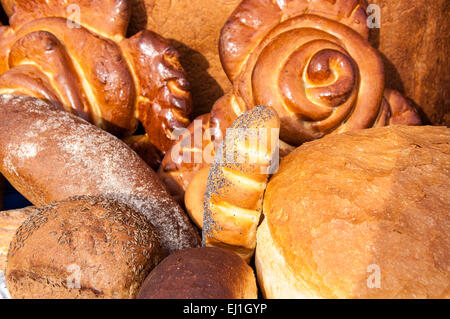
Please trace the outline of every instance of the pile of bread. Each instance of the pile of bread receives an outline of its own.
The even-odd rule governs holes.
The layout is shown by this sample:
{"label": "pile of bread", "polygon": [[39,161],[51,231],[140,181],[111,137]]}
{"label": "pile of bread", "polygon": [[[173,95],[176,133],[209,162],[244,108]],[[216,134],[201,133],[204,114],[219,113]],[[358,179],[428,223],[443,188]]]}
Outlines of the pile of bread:
{"label": "pile of bread", "polygon": [[[375,48],[366,0],[281,0],[196,0],[175,2],[167,0],[98,0],[88,1],[0,0],[10,23],[0,28],[0,171],[10,184],[35,206],[0,213],[0,275],[3,271],[11,298],[257,298],[260,292],[264,298],[450,298],[450,134],[449,123],[448,73],[442,61],[419,64],[421,77],[402,78],[409,88],[426,84],[425,69],[432,69],[441,83],[432,82],[425,108],[423,95],[406,98],[400,84],[388,86],[393,77],[388,59],[403,62],[411,57],[397,58],[404,47],[415,43],[404,38],[392,52],[394,34],[378,34],[380,47],[389,42],[383,54]],[[395,17],[387,1],[375,1],[385,13]],[[437,34],[449,35],[445,14]],[[436,54],[448,60],[445,44]],[[418,1],[418,9],[428,3]]]}

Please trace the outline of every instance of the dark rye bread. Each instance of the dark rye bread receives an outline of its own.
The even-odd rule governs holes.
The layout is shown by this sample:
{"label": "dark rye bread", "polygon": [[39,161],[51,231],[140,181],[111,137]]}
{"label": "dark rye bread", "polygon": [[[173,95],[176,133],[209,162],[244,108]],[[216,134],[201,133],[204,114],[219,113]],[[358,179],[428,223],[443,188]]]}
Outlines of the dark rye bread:
{"label": "dark rye bread", "polygon": [[30,299],[42,298],[46,299],[101,298],[134,298],[141,284],[147,275],[164,257],[155,229],[143,215],[121,203],[100,197],[83,196],[52,204],[39,208],[34,208],[34,212],[18,229],[9,248],[6,276],[7,287],[12,297]]}
{"label": "dark rye bread", "polygon": [[252,269],[236,254],[220,248],[204,247],[202,248],[187,249],[175,253],[163,260],[150,274],[143,284],[138,294],[138,299],[257,299],[257,289],[255,277]]}
{"label": "dark rye bread", "polygon": [[46,102],[35,98],[11,95],[0,95],[0,171],[15,188],[34,204],[38,206],[80,195],[106,195],[111,198],[119,200],[145,215],[156,228],[163,248],[170,252],[185,248],[198,246],[201,242],[198,233],[180,207],[169,195],[153,170],[146,165],[142,159],[123,142],[89,123]]}

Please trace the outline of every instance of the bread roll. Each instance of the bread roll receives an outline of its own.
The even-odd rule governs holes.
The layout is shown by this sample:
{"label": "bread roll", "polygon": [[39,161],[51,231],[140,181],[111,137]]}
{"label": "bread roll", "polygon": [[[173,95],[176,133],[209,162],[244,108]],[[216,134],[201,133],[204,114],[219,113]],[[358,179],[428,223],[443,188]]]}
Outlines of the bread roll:
{"label": "bread roll", "polygon": [[177,203],[170,197],[155,173],[128,146],[118,139],[81,119],[50,104],[38,99],[22,96],[0,95],[0,170],[16,189],[35,205],[39,206],[79,195],[107,195],[111,198],[119,200],[145,215],[156,228],[163,248],[169,252],[200,245],[200,240],[197,232]]}
{"label": "bread roll", "polygon": [[267,187],[264,202],[265,218],[257,233],[256,264],[259,282],[265,297],[270,298],[450,298],[450,214],[450,129],[441,127],[419,127],[393,126],[389,127],[356,131],[327,137],[304,145],[283,159],[278,172],[272,177]]}
{"label": "bread roll", "polygon": [[29,299],[51,299],[134,298],[141,284],[152,268],[162,260],[163,256],[156,230],[143,215],[118,202],[100,197],[88,197],[84,196],[34,209],[33,213],[18,229],[9,249],[6,276],[7,286],[12,298]]}
{"label": "bread roll", "polygon": [[216,100],[231,89],[231,84],[223,70],[220,62],[218,44],[221,30],[227,19],[242,0],[191,0],[187,1],[155,0],[132,0],[132,12],[131,23],[133,32],[146,28],[156,32],[169,39],[181,54],[180,61],[186,71],[191,87],[192,97],[196,115],[202,114],[209,111]]}
{"label": "bread roll", "polygon": [[372,29],[372,42],[382,53],[385,66],[387,87],[401,91],[414,101],[424,113],[425,119],[436,125],[450,125],[450,72],[448,72],[450,45],[450,22],[449,18],[450,4],[449,0],[415,0],[413,4],[410,0],[369,0],[370,3],[379,5],[381,9],[381,24],[379,29]]}
{"label": "bread roll", "polygon": [[17,230],[22,224],[31,214],[34,210],[33,206],[27,208],[0,212],[0,271],[4,271],[6,267],[7,255],[10,244]]}
{"label": "bread roll", "polygon": [[231,252],[217,248],[196,248],[194,249],[187,249],[173,254],[165,259],[152,271],[143,284],[138,295],[138,299],[257,299],[257,290],[255,277],[252,269],[237,255]]}
{"label": "bread roll", "polygon": [[238,254],[248,262],[253,255],[256,243],[256,230],[261,218],[263,196],[267,183],[272,163],[278,160],[278,144],[280,121],[275,111],[271,108],[260,106],[256,106],[238,118],[230,128],[220,150],[216,156],[209,172],[206,192],[204,197],[203,242],[208,246],[226,248]]}

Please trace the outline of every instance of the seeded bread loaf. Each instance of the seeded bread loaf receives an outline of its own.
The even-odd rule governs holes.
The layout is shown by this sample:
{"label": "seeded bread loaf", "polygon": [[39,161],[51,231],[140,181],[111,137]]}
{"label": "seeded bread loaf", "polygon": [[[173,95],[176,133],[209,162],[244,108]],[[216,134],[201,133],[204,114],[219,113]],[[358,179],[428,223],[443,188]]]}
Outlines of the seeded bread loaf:
{"label": "seeded bread loaf", "polygon": [[30,299],[117,298],[123,299],[134,298],[142,282],[150,271],[164,257],[156,230],[142,214],[119,202],[104,198],[83,196],[33,209],[33,213],[18,229],[9,248],[6,276],[7,287],[12,297],[19,299]]}

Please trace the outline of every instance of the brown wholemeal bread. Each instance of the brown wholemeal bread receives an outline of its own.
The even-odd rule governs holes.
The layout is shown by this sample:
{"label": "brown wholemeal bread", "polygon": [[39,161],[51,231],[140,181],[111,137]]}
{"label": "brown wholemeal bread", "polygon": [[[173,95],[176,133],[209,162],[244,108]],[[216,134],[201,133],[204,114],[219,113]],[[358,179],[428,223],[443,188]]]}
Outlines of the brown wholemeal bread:
{"label": "brown wholemeal bread", "polygon": [[82,196],[36,208],[33,214],[19,227],[10,246],[5,277],[8,289],[13,298],[22,299],[74,299],[110,298],[121,299],[134,298],[139,288],[147,275],[162,259],[164,255],[155,229],[144,216],[125,205],[110,199]]}
{"label": "brown wholemeal bread", "polygon": [[6,211],[0,211],[0,271],[4,271],[6,267],[7,255],[9,248],[11,242],[14,236],[16,231],[22,224],[35,210],[33,207],[29,207],[21,209]]}
{"label": "brown wholemeal bread", "polygon": [[343,133],[305,144],[283,159],[278,172],[270,180],[264,198],[264,220],[257,233],[256,265],[259,283],[266,298],[450,298],[450,129],[442,127],[420,127],[394,126]]}
{"label": "brown wholemeal bread", "polygon": [[171,252],[181,249],[198,246],[200,242],[198,234],[181,208],[169,195],[153,170],[146,165],[129,147],[120,140],[83,120],[44,101],[30,97],[10,95],[0,95],[0,102],[0,161],[0,170],[13,186],[35,205],[38,206],[80,195],[106,195],[119,200],[145,215],[156,228],[163,248]]}
{"label": "brown wholemeal bread", "polygon": [[152,271],[143,284],[137,297],[139,299],[257,299],[257,290],[255,277],[252,269],[237,255],[224,249],[205,247],[201,248],[188,249],[180,251],[171,255],[165,259]]}
{"label": "brown wholemeal bread", "polygon": [[[267,184],[272,163],[278,160],[278,145],[280,122],[276,112],[271,108],[263,106],[256,106],[239,117],[230,128],[223,143],[210,168],[203,205],[203,243],[208,246],[226,248],[236,253],[248,262],[253,255],[256,244],[256,231],[261,217],[264,192]],[[199,189],[197,196],[202,193]]]}
{"label": "brown wholemeal bread", "polygon": [[154,31],[171,40],[173,44],[180,53],[180,61],[187,73],[191,88],[195,114],[198,115],[209,111],[216,100],[231,89],[231,84],[222,68],[219,57],[218,43],[221,29],[233,11],[237,7],[241,0],[191,0],[187,1],[155,0],[133,0],[131,23],[133,31],[140,30],[144,28]]}
{"label": "brown wholemeal bread", "polygon": [[381,24],[379,29],[372,29],[371,41],[381,52],[385,63],[386,81],[387,87],[398,90],[405,94],[416,103],[430,122],[436,125],[450,125],[450,75],[448,71],[450,46],[450,21],[449,17],[450,5],[449,0],[415,0],[413,6],[409,0],[369,0],[370,3],[379,5],[381,12]]}

